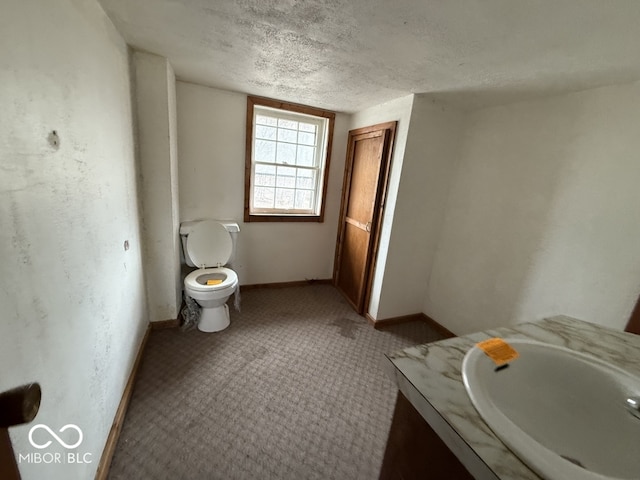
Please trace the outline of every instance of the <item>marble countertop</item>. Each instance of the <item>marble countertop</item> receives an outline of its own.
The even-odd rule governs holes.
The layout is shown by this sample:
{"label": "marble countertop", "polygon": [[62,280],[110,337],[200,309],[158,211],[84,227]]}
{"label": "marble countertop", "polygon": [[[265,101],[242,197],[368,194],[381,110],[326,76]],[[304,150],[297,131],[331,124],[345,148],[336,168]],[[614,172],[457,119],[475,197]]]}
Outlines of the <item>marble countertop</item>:
{"label": "marble countertop", "polygon": [[388,371],[400,390],[475,478],[483,480],[535,480],[540,478],[516,457],[495,435],[481,418],[473,406],[467,394],[462,381],[461,368],[463,357],[477,342],[493,337],[532,339],[586,353],[623,368],[633,374],[640,376],[640,336],[618,331],[565,316],[559,316],[536,322],[519,324],[514,326],[494,329],[405,349],[388,356]]}

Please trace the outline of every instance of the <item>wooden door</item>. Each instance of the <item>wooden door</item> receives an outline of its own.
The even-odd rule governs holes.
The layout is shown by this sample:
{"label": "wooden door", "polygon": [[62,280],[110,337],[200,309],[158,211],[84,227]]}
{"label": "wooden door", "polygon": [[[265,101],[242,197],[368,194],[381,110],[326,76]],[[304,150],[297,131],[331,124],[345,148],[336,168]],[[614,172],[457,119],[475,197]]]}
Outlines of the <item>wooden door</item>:
{"label": "wooden door", "polygon": [[360,315],[365,313],[365,307],[369,299],[373,269],[376,256],[391,155],[396,122],[381,124],[350,131],[348,143],[340,222],[336,250],[336,257],[334,265],[334,283]]}

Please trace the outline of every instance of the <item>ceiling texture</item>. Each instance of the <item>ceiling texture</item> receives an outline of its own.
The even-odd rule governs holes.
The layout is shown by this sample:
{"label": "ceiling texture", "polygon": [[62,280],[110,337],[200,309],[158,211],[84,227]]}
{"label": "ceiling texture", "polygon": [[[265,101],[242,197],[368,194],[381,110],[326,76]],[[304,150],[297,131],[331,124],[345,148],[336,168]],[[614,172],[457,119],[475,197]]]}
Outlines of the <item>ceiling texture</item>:
{"label": "ceiling texture", "polygon": [[131,47],[168,57],[179,79],[213,87],[315,106],[335,111],[350,113],[412,93],[427,93],[439,101],[470,109],[640,79],[640,1],[636,0],[98,0]]}

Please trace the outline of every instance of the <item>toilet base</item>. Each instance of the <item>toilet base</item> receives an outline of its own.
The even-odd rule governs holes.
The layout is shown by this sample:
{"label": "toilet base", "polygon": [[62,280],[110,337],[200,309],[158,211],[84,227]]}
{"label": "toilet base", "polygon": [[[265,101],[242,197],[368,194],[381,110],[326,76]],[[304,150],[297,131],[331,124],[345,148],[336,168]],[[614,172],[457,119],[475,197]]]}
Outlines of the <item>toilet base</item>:
{"label": "toilet base", "polygon": [[229,310],[227,304],[214,307],[202,307],[201,314],[197,327],[200,331],[209,333],[223,330],[229,326],[230,322]]}

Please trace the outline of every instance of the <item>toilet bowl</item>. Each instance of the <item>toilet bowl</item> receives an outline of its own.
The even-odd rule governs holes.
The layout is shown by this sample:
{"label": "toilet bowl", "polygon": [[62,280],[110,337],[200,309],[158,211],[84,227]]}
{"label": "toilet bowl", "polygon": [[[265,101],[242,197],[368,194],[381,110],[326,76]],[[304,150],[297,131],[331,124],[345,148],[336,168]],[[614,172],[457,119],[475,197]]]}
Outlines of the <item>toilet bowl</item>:
{"label": "toilet bowl", "polygon": [[[195,300],[202,308],[201,316],[198,325],[198,329],[205,332],[215,332],[225,329],[230,323],[230,318],[226,302],[230,296],[234,293],[237,287],[238,281],[236,273],[233,270],[223,267],[217,268],[207,268],[195,270],[186,277],[184,282],[186,294]],[[206,285],[209,280],[221,280],[221,283],[213,285]]]}
{"label": "toilet bowl", "polygon": [[235,253],[235,237],[240,228],[234,223],[222,223],[210,220],[195,222],[186,222],[182,224],[180,229],[185,257],[188,265],[201,267],[187,275],[184,281],[185,294],[194,299],[201,307],[201,315],[197,326],[200,331],[207,332],[215,332],[223,330],[229,326],[230,322],[229,310],[226,302],[238,287],[238,276],[232,269],[224,267],[233,257]]}

